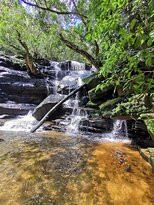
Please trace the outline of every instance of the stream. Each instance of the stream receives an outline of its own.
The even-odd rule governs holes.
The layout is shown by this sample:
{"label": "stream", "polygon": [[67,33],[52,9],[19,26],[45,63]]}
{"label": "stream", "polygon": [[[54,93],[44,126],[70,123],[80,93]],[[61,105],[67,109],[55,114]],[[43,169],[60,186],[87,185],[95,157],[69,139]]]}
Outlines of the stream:
{"label": "stream", "polygon": [[154,181],[151,166],[143,160],[136,149],[131,145],[129,141],[122,141],[110,142],[102,138],[86,136],[70,136],[63,133],[53,131],[41,133],[32,134],[24,132],[11,132],[0,130],[0,136],[1,140],[0,145],[0,204],[3,205],[108,205],[112,204],[117,205],[132,204],[153,205],[154,195],[153,189]]}

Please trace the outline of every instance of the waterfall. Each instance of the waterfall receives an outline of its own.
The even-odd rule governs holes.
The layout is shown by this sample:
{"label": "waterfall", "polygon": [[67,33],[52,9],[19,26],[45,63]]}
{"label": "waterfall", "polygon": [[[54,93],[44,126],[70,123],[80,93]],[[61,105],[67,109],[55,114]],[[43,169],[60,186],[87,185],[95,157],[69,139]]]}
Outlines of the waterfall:
{"label": "waterfall", "polygon": [[113,130],[112,131],[113,137],[124,137],[128,138],[128,135],[127,124],[126,120],[116,120],[113,125]]}
{"label": "waterfall", "polygon": [[36,123],[37,122],[35,118],[32,116],[32,112],[31,111],[25,116],[23,116],[19,118],[19,117],[18,115],[18,119],[15,119],[5,122],[6,123],[2,126],[0,126],[0,130],[7,131],[22,131],[29,132]]}
{"label": "waterfall", "polygon": [[[69,117],[68,115],[68,119],[70,119],[70,124],[66,126],[66,133],[69,134],[78,134],[79,132],[79,127],[80,123],[83,119],[87,119],[87,112],[80,108],[79,106],[80,96],[79,98],[79,93],[76,93],[76,94],[74,102],[72,114]],[[78,77],[78,86],[81,86],[83,83],[82,79],[80,78],[82,77]]]}
{"label": "waterfall", "polygon": [[126,141],[127,143],[128,139],[128,135],[127,124],[126,120],[115,120],[113,124],[113,130],[109,133],[105,133],[102,135],[103,139],[107,140],[108,141],[115,141],[113,142],[120,141]]}
{"label": "waterfall", "polygon": [[54,94],[57,94],[57,91],[59,83],[58,77],[58,73],[61,72],[61,69],[58,62],[52,62],[53,68],[54,66],[55,74],[55,78],[54,82],[55,82],[54,90]]}
{"label": "waterfall", "polygon": [[76,61],[71,61],[71,66],[72,70],[76,70],[74,71],[78,70],[77,71],[81,70],[85,70],[85,63],[80,63]]}

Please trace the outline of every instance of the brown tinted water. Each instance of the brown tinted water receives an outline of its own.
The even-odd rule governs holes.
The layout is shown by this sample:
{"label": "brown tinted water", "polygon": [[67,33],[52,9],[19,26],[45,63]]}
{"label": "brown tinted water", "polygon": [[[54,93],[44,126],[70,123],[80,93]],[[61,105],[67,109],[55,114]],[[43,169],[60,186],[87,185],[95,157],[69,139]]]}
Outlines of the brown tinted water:
{"label": "brown tinted water", "polygon": [[0,138],[6,140],[0,142],[0,205],[113,205],[150,205],[154,204],[154,177],[151,166],[141,158],[137,150],[127,143],[110,143],[98,141],[93,141],[87,138],[81,137],[69,137],[59,133],[53,132],[46,134],[33,135],[21,133],[0,132]]}

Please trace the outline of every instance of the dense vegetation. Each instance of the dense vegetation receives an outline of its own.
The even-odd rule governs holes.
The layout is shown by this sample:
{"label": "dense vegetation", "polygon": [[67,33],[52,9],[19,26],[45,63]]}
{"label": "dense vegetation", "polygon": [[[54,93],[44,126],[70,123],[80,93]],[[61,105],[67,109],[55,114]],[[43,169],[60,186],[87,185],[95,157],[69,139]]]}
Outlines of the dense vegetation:
{"label": "dense vegetation", "polygon": [[90,0],[88,1],[82,0],[13,0],[1,0],[0,15],[0,46],[1,50],[12,53],[25,58],[27,66],[31,72],[38,73],[33,62],[38,58],[47,58],[55,60],[70,59],[88,62],[96,67],[98,76],[101,80],[95,89],[96,91],[100,89],[102,90],[109,86],[114,86],[114,92],[118,91],[119,96],[130,96],[138,94],[144,94],[151,93],[154,87],[153,53],[154,49],[153,43],[154,41],[154,25],[153,21],[154,13],[154,5],[152,0]]}

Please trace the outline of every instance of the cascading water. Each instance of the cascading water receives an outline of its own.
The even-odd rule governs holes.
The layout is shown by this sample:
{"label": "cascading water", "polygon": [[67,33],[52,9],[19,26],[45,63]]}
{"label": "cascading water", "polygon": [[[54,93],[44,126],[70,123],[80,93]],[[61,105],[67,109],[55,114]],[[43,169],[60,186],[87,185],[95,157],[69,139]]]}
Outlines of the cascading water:
{"label": "cascading water", "polygon": [[26,116],[18,117],[18,119],[14,119],[6,122],[3,126],[0,127],[0,130],[9,131],[20,131],[29,132],[32,128],[37,122],[35,118],[32,116],[32,112],[30,111]]}
{"label": "cascading water", "polygon": [[[87,119],[87,112],[79,107],[79,103],[80,99],[79,94],[78,92],[75,97],[73,108],[72,114],[69,117],[68,115],[68,119],[70,119],[70,123],[66,128],[66,133],[69,134],[78,134],[79,132],[79,127],[80,123],[83,119]],[[78,77],[78,86],[81,86],[83,83],[82,79],[80,78],[82,77]]]}
{"label": "cascading water", "polygon": [[78,70],[77,71],[81,70],[85,70],[85,64],[84,63],[80,63],[76,61],[71,61],[71,66],[72,70],[76,70],[74,71]]}
{"label": "cascading water", "polygon": [[106,139],[108,141],[115,141],[113,142],[120,141],[129,141],[128,139],[128,135],[127,124],[126,120],[115,120],[113,124],[113,130],[109,133],[104,133],[102,136],[104,140]]}
{"label": "cascading water", "polygon": [[61,72],[61,69],[58,62],[53,62],[51,63],[54,68],[55,72],[55,76],[54,85],[55,83],[54,90],[54,94],[57,94],[58,87],[59,83],[58,78],[58,73]]}
{"label": "cascading water", "polygon": [[113,125],[113,129],[112,133],[114,137],[123,137],[128,138],[127,123],[125,120],[116,120]]}

